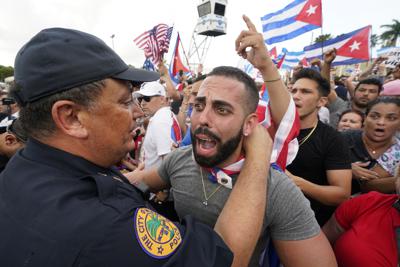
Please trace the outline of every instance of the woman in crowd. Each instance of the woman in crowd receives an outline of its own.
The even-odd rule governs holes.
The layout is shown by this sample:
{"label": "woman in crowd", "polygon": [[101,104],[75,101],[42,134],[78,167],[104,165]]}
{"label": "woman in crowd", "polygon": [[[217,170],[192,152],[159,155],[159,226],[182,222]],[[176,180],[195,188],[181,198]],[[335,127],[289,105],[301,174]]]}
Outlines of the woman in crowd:
{"label": "woman in crowd", "polygon": [[382,96],[371,102],[367,108],[363,131],[357,130],[353,130],[342,132],[350,148],[351,156],[353,177],[352,190],[353,194],[363,191],[369,191],[373,190],[385,193],[392,193],[395,191],[394,178],[394,168],[399,164],[400,158],[399,148],[400,146],[400,139],[396,137],[396,133],[400,128],[400,99],[387,96]]}
{"label": "woman in crowd", "polygon": [[342,131],[352,129],[361,129],[363,126],[365,115],[361,112],[357,110],[349,110],[351,109],[344,111],[339,117],[339,121],[337,127],[337,131]]}
{"label": "woman in crowd", "polygon": [[400,178],[398,170],[397,173],[397,194],[384,194],[376,192],[372,192],[356,197],[345,202],[340,205],[328,222],[324,225],[323,230],[334,249],[335,255],[339,266],[344,267],[349,266],[353,267],[398,266],[398,257],[400,248],[397,243],[399,233],[397,233],[400,226],[400,203],[399,199],[400,191]]}

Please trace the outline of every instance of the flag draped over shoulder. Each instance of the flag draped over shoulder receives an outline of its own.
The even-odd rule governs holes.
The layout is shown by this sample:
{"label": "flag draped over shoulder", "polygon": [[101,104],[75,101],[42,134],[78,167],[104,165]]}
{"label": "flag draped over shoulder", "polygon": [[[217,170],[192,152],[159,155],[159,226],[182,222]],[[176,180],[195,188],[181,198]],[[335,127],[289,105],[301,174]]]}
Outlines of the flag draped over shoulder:
{"label": "flag draped over shoulder", "polygon": [[162,61],[164,53],[168,52],[170,40],[172,34],[173,28],[165,24],[158,24],[150,30],[143,33],[133,40],[140,49],[144,49],[145,57],[151,60],[151,62],[155,65]]}
{"label": "flag draped over shoulder", "polygon": [[370,56],[370,34],[371,26],[367,26],[349,33],[343,34],[335,38],[319,43],[305,47],[304,50],[307,59],[319,58],[322,59],[323,50],[326,51],[332,48],[336,48],[337,50],[335,59],[332,64],[333,66],[344,65],[349,65],[358,63],[363,62],[369,60]]}
{"label": "flag draped over shoulder", "polygon": [[174,51],[172,57],[171,62],[169,68],[169,74],[173,83],[176,85],[180,83],[179,78],[179,71],[182,70],[185,75],[189,78],[191,77],[191,73],[189,69],[183,62],[181,59],[180,54],[180,50],[181,42],[179,33],[178,32]]}
{"label": "flag draped over shoulder", "polygon": [[321,0],[295,0],[284,8],[276,12],[265,15],[261,18],[264,38],[267,44],[271,44],[280,42],[294,38],[304,33],[322,27],[322,7]]}
{"label": "flag draped over shoulder", "polygon": [[298,142],[296,138],[300,130],[300,122],[299,117],[293,100],[291,96],[288,108],[277,129],[275,123],[272,121],[269,103],[262,100],[260,100],[256,111],[258,117],[259,123],[268,129],[273,139],[273,146],[271,158],[271,163],[275,163],[283,170],[285,170],[287,165],[291,163],[297,155],[298,147]]}

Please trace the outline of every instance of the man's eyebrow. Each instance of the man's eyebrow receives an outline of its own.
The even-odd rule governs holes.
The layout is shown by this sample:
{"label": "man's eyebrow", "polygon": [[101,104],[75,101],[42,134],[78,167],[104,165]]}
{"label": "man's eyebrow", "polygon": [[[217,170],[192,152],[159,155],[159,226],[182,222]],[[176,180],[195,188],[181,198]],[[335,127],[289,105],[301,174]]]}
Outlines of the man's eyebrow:
{"label": "man's eyebrow", "polygon": [[225,101],[221,100],[215,100],[214,102],[213,100],[213,105],[216,106],[225,106],[231,108],[233,108],[233,106],[229,103]]}
{"label": "man's eyebrow", "polygon": [[197,96],[195,99],[195,101],[200,102],[205,102],[206,101],[206,97],[202,96]]}

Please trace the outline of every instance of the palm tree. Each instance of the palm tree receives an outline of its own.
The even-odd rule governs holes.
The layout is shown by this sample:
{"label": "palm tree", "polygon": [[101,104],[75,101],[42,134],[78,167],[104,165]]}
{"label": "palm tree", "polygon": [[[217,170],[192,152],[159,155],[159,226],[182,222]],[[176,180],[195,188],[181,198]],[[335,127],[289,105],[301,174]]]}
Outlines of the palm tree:
{"label": "palm tree", "polygon": [[377,43],[378,45],[379,40],[379,36],[376,34],[371,34],[370,39],[371,47],[376,47]]}
{"label": "palm tree", "polygon": [[332,39],[332,38],[331,34],[324,34],[320,35],[317,37],[316,38],[314,42],[314,43],[318,43],[328,41],[326,40]]}
{"label": "palm tree", "polygon": [[397,40],[400,36],[400,21],[396,19],[393,19],[393,24],[390,24],[382,25],[381,28],[387,28],[387,30],[380,35],[381,39],[385,41],[385,46],[396,46]]}

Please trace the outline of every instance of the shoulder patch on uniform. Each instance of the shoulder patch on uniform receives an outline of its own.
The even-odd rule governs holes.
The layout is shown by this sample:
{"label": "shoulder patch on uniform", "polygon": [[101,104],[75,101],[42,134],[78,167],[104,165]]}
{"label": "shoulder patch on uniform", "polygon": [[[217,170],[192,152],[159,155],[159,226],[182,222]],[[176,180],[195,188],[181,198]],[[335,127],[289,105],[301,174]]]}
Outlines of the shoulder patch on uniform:
{"label": "shoulder patch on uniform", "polygon": [[145,208],[140,208],[136,210],[134,218],[136,237],[143,250],[151,257],[160,259],[165,258],[173,254],[182,241],[182,238],[179,230],[173,222],[152,210]]}

